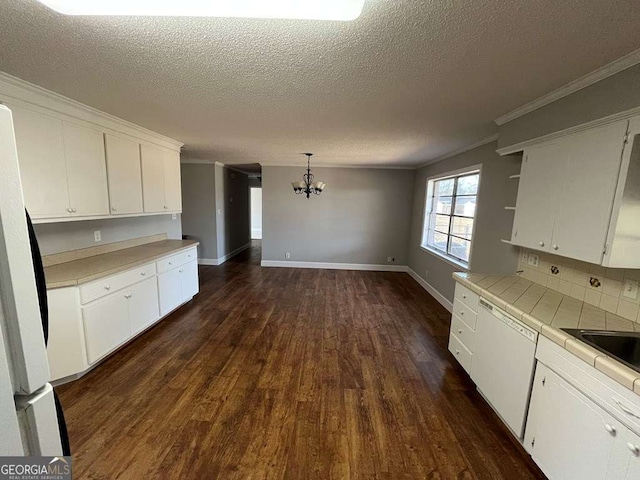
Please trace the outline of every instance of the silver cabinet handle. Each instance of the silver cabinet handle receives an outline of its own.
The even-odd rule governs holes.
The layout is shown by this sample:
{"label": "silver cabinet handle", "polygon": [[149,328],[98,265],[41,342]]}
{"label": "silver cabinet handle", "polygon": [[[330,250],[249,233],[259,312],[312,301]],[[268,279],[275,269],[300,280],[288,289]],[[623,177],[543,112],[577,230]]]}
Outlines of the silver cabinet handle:
{"label": "silver cabinet handle", "polygon": [[627,448],[635,455],[636,455],[640,454],[640,447],[639,447],[635,445],[630,442],[627,443]]}
{"label": "silver cabinet handle", "polygon": [[616,428],[613,426],[609,424],[605,424],[605,430],[611,434],[614,435],[616,434]]}
{"label": "silver cabinet handle", "polygon": [[627,407],[620,401],[614,398],[615,403],[617,404],[622,411],[628,415],[635,417],[640,419],[640,416]]}

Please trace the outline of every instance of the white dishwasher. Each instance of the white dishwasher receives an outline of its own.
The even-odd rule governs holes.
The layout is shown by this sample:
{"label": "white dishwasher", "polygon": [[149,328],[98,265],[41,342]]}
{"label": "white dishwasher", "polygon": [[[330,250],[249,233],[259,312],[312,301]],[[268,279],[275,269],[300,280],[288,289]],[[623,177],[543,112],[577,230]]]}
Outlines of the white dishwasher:
{"label": "white dishwasher", "polygon": [[522,323],[482,297],[479,302],[475,339],[475,345],[471,373],[471,377],[482,394],[515,435],[522,441],[532,384],[535,362],[535,355],[538,333]]}

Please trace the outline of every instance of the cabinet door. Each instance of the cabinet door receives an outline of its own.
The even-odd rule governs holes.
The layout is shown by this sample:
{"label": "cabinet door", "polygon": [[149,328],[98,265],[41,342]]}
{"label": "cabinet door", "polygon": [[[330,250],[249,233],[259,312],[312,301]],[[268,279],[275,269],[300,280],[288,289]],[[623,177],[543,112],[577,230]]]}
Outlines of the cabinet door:
{"label": "cabinet door", "polygon": [[182,210],[181,193],[180,153],[166,149],[164,156],[164,165],[165,203],[167,210],[176,212]]}
{"label": "cabinet door", "polygon": [[558,140],[527,148],[524,153],[519,184],[512,238],[512,243],[529,248],[545,251],[549,250],[552,237],[558,193],[558,176],[562,166],[566,160],[566,149],[563,142]]}
{"label": "cabinet door", "polygon": [[25,202],[26,207],[33,218],[51,218],[68,217],[70,213],[63,135],[62,120],[19,107],[10,106],[13,116],[19,164]]}
{"label": "cabinet door", "polygon": [[183,297],[183,301],[188,301],[199,292],[199,288],[198,269],[197,260],[193,260],[180,267],[182,289]]}
{"label": "cabinet door", "polygon": [[184,302],[182,290],[182,276],[179,268],[176,268],[158,275],[158,284],[160,311],[161,317],[166,315]]}
{"label": "cabinet door", "polygon": [[140,148],[137,142],[108,134],[105,134],[105,140],[111,214],[122,214],[143,213],[142,187],[140,157]]}
{"label": "cabinet door", "polygon": [[144,212],[162,212],[167,210],[165,199],[164,164],[164,158],[165,154],[164,149],[154,146],[142,144],[141,149],[142,180],[143,184]]}
{"label": "cabinet door", "polygon": [[104,141],[103,132],[65,122],[63,122],[64,145],[69,191],[69,200],[73,215],[109,215],[109,204]]}
{"label": "cabinet door", "polygon": [[591,263],[600,264],[602,260],[619,173],[624,142],[628,121],[624,120],[600,127],[587,130],[567,137],[567,155],[563,170],[559,175],[560,185],[556,208],[556,217],[552,240],[551,252],[560,255]]}
{"label": "cabinet door", "polygon": [[85,332],[85,339],[87,350],[87,357],[90,365],[101,358],[128,339],[131,334],[129,315],[129,303],[125,292],[121,291],[82,309]]}
{"label": "cabinet door", "polygon": [[606,480],[636,480],[640,479],[640,437],[623,426],[622,430],[616,433],[617,439],[615,449],[608,466]]}
{"label": "cabinet door", "polygon": [[129,314],[131,325],[132,334],[135,334],[152,324],[160,318],[158,290],[157,282],[155,278],[149,278],[129,288]]}
{"label": "cabinet door", "polygon": [[[545,374],[537,375],[532,397],[532,416],[528,424],[526,441],[533,442],[529,449],[535,461],[550,480],[605,480],[616,440],[616,434],[622,427],[611,416],[553,372],[547,369]],[[529,433],[530,427],[535,436]]]}

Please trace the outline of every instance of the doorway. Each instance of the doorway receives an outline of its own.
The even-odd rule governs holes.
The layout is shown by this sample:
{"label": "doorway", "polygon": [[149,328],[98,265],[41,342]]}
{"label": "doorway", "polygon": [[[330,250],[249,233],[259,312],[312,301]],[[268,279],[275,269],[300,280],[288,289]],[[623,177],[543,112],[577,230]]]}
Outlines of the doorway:
{"label": "doorway", "polygon": [[251,234],[251,239],[262,239],[262,189],[257,187],[250,188],[250,192]]}

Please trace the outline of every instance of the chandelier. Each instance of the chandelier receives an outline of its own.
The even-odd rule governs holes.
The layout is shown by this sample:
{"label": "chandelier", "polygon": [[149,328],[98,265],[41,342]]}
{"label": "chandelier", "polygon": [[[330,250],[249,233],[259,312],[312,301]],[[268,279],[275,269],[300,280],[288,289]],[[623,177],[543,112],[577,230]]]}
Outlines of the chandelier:
{"label": "chandelier", "polygon": [[304,153],[307,157],[308,163],[307,169],[307,173],[303,175],[304,181],[292,182],[292,186],[296,194],[305,194],[308,199],[312,193],[317,195],[321,194],[326,185],[324,182],[314,182],[314,177],[311,173],[310,166],[310,159],[313,154],[311,153]]}

